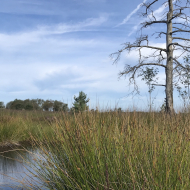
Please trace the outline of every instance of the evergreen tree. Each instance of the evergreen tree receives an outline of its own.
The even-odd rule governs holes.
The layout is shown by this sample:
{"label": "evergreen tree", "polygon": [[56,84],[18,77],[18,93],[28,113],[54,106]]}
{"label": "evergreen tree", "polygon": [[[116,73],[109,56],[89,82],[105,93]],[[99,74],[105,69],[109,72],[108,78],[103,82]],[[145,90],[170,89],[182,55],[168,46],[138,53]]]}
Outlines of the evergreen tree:
{"label": "evergreen tree", "polygon": [[77,97],[74,96],[75,103],[74,101],[73,106],[73,110],[76,112],[88,110],[88,108],[87,103],[88,103],[90,99],[88,98],[87,100],[87,96],[84,92],[80,91],[82,92],[79,92],[79,96]]}

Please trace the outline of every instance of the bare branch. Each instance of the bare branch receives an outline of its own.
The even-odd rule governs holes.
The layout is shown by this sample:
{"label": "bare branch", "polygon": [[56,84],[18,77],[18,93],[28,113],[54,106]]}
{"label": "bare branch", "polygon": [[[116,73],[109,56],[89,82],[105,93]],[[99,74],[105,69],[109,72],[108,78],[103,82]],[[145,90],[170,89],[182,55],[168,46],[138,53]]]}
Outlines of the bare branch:
{"label": "bare branch", "polygon": [[177,59],[173,58],[172,59],[177,63],[177,67],[175,69],[178,67],[181,67],[183,70],[188,71],[186,70],[190,71],[190,69],[187,68],[182,65]]}
{"label": "bare branch", "polygon": [[183,38],[177,37],[173,37],[173,39],[177,39],[186,41],[190,41],[190,39]]}
{"label": "bare branch", "polygon": [[182,49],[188,52],[190,52],[190,47],[188,46],[184,46],[178,43],[170,43],[168,46],[169,49],[169,46],[174,45],[181,47]]}
{"label": "bare branch", "polygon": [[[185,30],[180,29],[173,31],[171,34],[179,32],[185,32],[190,33],[190,30]],[[172,27],[175,28],[177,27]]]}
{"label": "bare branch", "polygon": [[[158,47],[153,46],[149,46],[148,43],[148,36],[140,36],[142,37],[138,38],[137,39],[133,44],[127,43],[125,43],[126,46],[121,50],[120,51],[128,50],[129,51],[133,48],[148,48],[162,51],[166,52],[166,49]],[[143,45],[141,44],[145,41],[147,45]]]}
{"label": "bare branch", "polygon": [[154,66],[160,66],[166,68],[166,65],[161,64],[157,63],[142,63],[140,64],[139,64],[135,66],[131,67],[129,66],[125,67],[127,68],[126,71],[122,72],[120,72],[120,76],[129,74],[129,73],[133,72],[133,74],[134,76],[136,72],[140,67],[147,66],[151,66],[149,65]]}
{"label": "bare branch", "polygon": [[[142,45],[140,46],[131,46],[131,48],[139,47],[144,48],[142,47],[147,48],[154,49],[166,52],[166,49],[153,46],[147,46],[143,45],[145,46]],[[124,50],[126,49],[128,48],[124,48]]]}
{"label": "bare branch", "polygon": [[[176,23],[172,23],[173,25],[177,24],[175,25],[181,25],[185,27],[186,28],[190,28],[190,26],[187,25],[187,24],[175,22]],[[172,27],[175,28],[177,27]]]}
{"label": "bare branch", "polygon": [[[135,49],[139,49],[139,56],[141,61],[141,50],[142,48],[146,48],[162,51],[167,52],[167,50],[163,48],[153,46],[149,46],[148,43],[148,36],[141,36],[141,37],[136,39],[136,41],[132,44],[129,42],[128,42],[124,44],[124,48],[121,48],[123,49],[117,51],[117,52],[111,54],[111,56],[112,58],[115,54],[116,56],[116,58],[113,63],[115,63],[113,64],[117,63],[120,58],[121,53],[126,50],[126,52],[127,50],[129,54],[131,50]],[[147,43],[145,44],[147,45],[143,45],[143,42]]]}
{"label": "bare branch", "polygon": [[159,0],[155,0],[151,3],[143,3],[143,6],[147,7],[146,8],[146,12],[142,15],[145,16],[148,14],[148,11],[152,5],[158,1]]}
{"label": "bare branch", "polygon": [[151,35],[154,36],[156,34],[158,34],[156,38],[157,40],[157,38],[161,38],[162,36],[162,34],[167,35],[167,33],[165,32],[156,32]]}
{"label": "bare branch", "polygon": [[178,13],[174,15],[173,16],[169,21],[169,22],[178,17],[183,13]]}
{"label": "bare branch", "polygon": [[[178,5],[177,2],[181,3],[181,0],[176,0],[174,4],[176,7],[182,7]],[[190,1],[188,0],[186,0],[186,6],[185,7],[189,6],[187,5],[190,4]]]}
{"label": "bare branch", "polygon": [[167,85],[159,84],[153,84],[151,85],[160,86],[164,86],[165,87]]}
{"label": "bare branch", "polygon": [[163,23],[167,24],[167,21],[165,20],[159,20],[161,21],[156,21],[144,22],[140,24],[142,25],[141,29],[144,28],[145,28],[153,24],[160,23],[158,24]]}
{"label": "bare branch", "polygon": [[179,56],[175,56],[175,59],[179,59],[186,51],[183,51]]}
{"label": "bare branch", "polygon": [[185,16],[183,17],[184,16],[180,16],[178,17],[184,20],[188,21],[188,20],[190,17],[188,16],[184,13],[180,14]]}
{"label": "bare branch", "polygon": [[190,8],[190,7],[186,6],[185,7],[181,7],[173,10],[174,11],[179,11],[180,9],[180,11],[185,9]]}

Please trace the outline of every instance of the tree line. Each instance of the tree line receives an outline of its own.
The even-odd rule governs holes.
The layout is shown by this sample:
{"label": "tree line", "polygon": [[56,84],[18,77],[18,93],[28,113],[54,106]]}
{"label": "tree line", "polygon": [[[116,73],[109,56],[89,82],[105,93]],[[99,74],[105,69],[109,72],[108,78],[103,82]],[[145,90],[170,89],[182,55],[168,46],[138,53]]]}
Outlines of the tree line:
{"label": "tree line", "polygon": [[90,100],[85,93],[81,91],[80,93],[79,91],[79,95],[78,97],[74,96],[74,102],[72,107],[70,109],[66,103],[56,100],[52,100],[34,99],[27,99],[23,100],[17,99],[16,100],[8,102],[5,106],[4,102],[0,102],[0,108],[3,108],[15,110],[34,110],[53,111],[74,111],[76,112],[88,110],[90,108],[86,105],[89,101]]}
{"label": "tree line", "polygon": [[3,102],[0,102],[0,108],[3,108],[17,110],[36,110],[53,111],[67,111],[68,109],[68,105],[60,101],[56,100],[52,100],[34,99],[26,99],[24,100],[16,99],[13,101],[11,101],[6,104],[6,107]]}

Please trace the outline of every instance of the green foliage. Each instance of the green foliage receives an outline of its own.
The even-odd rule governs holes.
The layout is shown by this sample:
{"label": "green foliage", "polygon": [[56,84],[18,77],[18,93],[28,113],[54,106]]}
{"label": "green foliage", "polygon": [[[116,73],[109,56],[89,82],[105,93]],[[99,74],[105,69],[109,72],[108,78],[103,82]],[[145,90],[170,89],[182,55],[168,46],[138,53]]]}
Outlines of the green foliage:
{"label": "green foliage", "polygon": [[35,106],[36,104],[36,107],[40,108],[38,109],[42,109],[42,108],[44,101],[43,99],[33,99],[30,101],[32,101]]}
{"label": "green foliage", "polygon": [[62,110],[62,111],[67,112],[69,111],[68,104],[63,103]]}
{"label": "green foliage", "polygon": [[55,100],[53,104],[53,107],[54,111],[58,111],[62,110],[63,104],[62,102]]}
{"label": "green foliage", "polygon": [[82,92],[79,92],[79,96],[78,97],[74,96],[75,103],[74,101],[73,106],[73,108],[75,112],[83,111],[88,110],[88,108],[87,103],[88,103],[90,99],[88,98],[87,100],[87,96],[84,92],[80,91]]}
{"label": "green foliage", "polygon": [[7,103],[6,108],[8,109],[23,110],[21,109],[30,110],[36,109],[34,110],[39,110],[40,108],[36,102],[36,100],[28,100],[30,99],[22,100],[16,99],[13,101],[11,101]]}
{"label": "green foliage", "polygon": [[155,79],[155,78],[158,73],[158,69],[153,67],[152,68],[146,67],[146,68],[141,70],[141,74],[138,76],[141,76],[143,81],[145,81],[149,88],[149,91],[147,92],[151,93],[152,93],[152,92],[155,88],[155,86],[151,83],[155,82],[153,83],[157,83],[157,80],[158,78]]}
{"label": "green foliage", "polygon": [[150,113],[152,109],[152,105],[153,103],[151,95],[153,91],[155,88],[155,83],[157,83],[158,78],[155,78],[158,73],[158,69],[153,67],[152,68],[146,67],[144,70],[144,68],[142,69],[140,74],[138,75],[141,76],[143,81],[145,81],[148,86],[149,90],[148,89],[149,95],[149,105]]}
{"label": "green foliage", "polygon": [[180,96],[184,102],[184,107],[186,106],[186,102],[188,104],[190,104],[190,71],[189,73],[190,67],[190,55],[188,55],[183,58],[184,60],[184,65],[185,63],[184,67],[186,70],[186,72],[184,72],[180,75],[179,80],[179,82],[174,84],[176,85],[175,86],[179,94],[179,98]]}
{"label": "green foliage", "polygon": [[33,109],[36,110],[42,110],[43,109],[42,106],[44,102],[44,100],[42,99],[33,99],[29,100],[29,105],[32,105]]}
{"label": "green foliage", "polygon": [[5,108],[4,102],[0,102],[0,108]]}
{"label": "green foliage", "polygon": [[122,108],[119,107],[117,110],[119,112],[123,112]]}
{"label": "green foliage", "polygon": [[53,100],[47,100],[43,102],[42,108],[46,111],[50,111],[50,109],[53,110],[53,106],[54,104]]}
{"label": "green foliage", "polygon": [[46,101],[42,99],[31,99],[20,100],[16,99],[13,101],[11,101],[6,104],[6,108],[9,109],[20,110],[24,109],[25,110],[37,110],[54,111],[67,111],[69,110],[68,105],[60,101],[55,100],[46,100]]}
{"label": "green foliage", "polygon": [[55,100],[53,106],[53,110],[56,111],[69,111],[68,104],[66,104],[60,101]]}
{"label": "green foliage", "polygon": [[27,110],[33,110],[34,109],[32,103],[29,99],[27,99],[23,101],[24,109]]}
{"label": "green foliage", "polygon": [[33,106],[31,104],[27,104],[25,107],[25,110],[33,110]]}
{"label": "green foliage", "polygon": [[6,109],[11,109],[11,104],[12,106],[13,101],[11,101],[6,104]]}
{"label": "green foliage", "polygon": [[15,99],[15,100],[11,102],[10,107],[10,109],[13,109],[20,110],[24,109],[24,101],[23,100]]}
{"label": "green foliage", "polygon": [[160,108],[160,112],[165,112],[166,110],[166,97],[163,103]]}

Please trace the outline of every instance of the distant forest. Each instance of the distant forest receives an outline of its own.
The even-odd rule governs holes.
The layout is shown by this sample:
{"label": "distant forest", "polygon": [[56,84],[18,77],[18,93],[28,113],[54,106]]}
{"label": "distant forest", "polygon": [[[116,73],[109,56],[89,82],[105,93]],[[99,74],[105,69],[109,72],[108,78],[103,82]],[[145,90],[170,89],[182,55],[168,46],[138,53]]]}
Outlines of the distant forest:
{"label": "distant forest", "polygon": [[11,101],[6,104],[6,107],[4,103],[5,102],[0,102],[0,108],[12,109],[17,110],[36,110],[53,111],[69,111],[68,104],[66,104],[60,101],[55,100],[51,100],[35,99],[26,99],[24,100],[16,99],[13,101]]}

